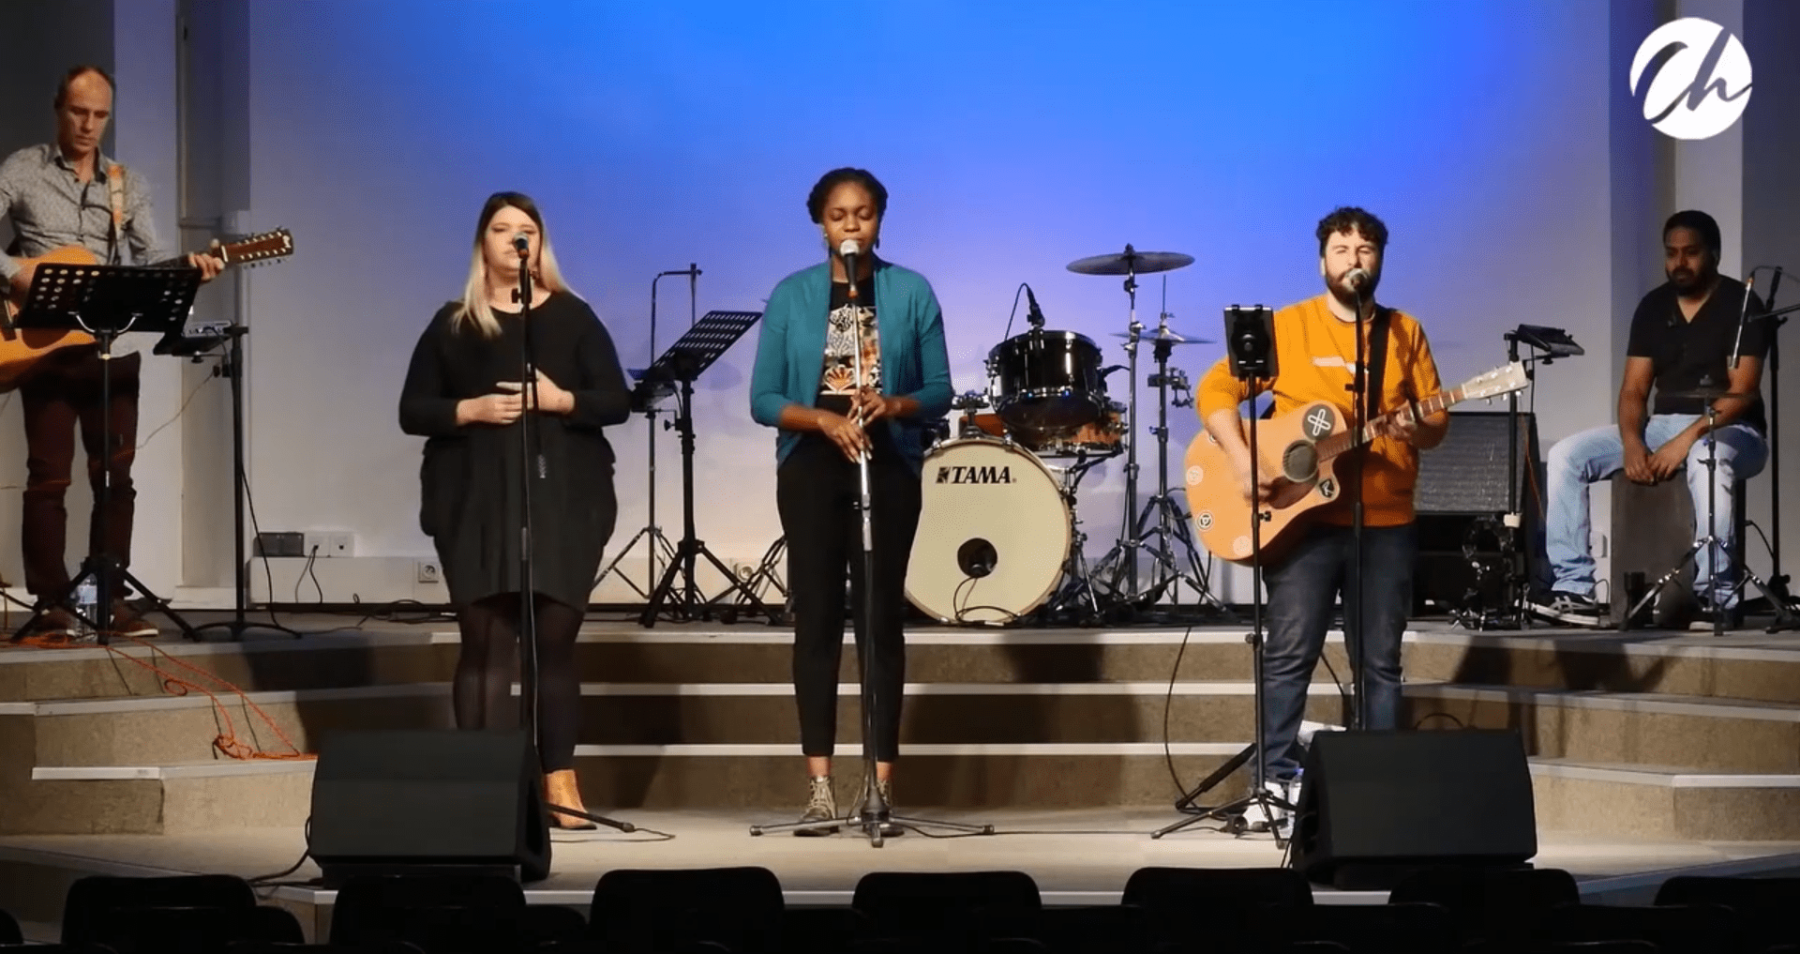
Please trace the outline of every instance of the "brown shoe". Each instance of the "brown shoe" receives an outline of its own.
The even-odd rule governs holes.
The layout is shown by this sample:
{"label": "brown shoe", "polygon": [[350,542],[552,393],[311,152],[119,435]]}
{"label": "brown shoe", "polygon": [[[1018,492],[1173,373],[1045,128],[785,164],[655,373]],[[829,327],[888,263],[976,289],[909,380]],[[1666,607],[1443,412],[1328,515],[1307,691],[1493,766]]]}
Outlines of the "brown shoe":
{"label": "brown shoe", "polygon": [[62,607],[53,607],[44,611],[35,621],[19,633],[19,638],[67,639],[79,632],[81,627],[74,615]]}
{"label": "brown shoe", "polygon": [[152,638],[159,635],[159,630],[131,607],[124,599],[113,600],[113,608],[109,632],[119,635],[140,638]]}
{"label": "brown shoe", "polygon": [[[578,811],[586,811],[579,793],[576,774],[572,768],[548,773],[545,777],[545,802],[549,804]],[[550,827],[568,830],[589,831],[598,829],[594,822],[550,810],[549,815]]]}

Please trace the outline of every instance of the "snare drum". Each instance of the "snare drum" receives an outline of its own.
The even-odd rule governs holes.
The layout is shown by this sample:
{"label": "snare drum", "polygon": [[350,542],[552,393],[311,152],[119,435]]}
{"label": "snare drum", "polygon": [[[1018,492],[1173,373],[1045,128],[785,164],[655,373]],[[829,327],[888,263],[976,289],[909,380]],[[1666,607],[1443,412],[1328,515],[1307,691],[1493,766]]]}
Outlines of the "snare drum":
{"label": "snare drum", "polygon": [[1034,330],[1004,341],[989,352],[988,365],[993,406],[1009,427],[1050,436],[1065,436],[1100,416],[1105,398],[1099,347],[1090,339],[1078,333]]}
{"label": "snare drum", "polygon": [[922,470],[922,508],[906,579],[906,597],[925,614],[946,623],[1002,624],[1033,611],[1051,595],[1062,575],[1073,540],[1072,516],[1058,480],[1034,455],[1013,443],[983,436],[940,443],[925,458]]}

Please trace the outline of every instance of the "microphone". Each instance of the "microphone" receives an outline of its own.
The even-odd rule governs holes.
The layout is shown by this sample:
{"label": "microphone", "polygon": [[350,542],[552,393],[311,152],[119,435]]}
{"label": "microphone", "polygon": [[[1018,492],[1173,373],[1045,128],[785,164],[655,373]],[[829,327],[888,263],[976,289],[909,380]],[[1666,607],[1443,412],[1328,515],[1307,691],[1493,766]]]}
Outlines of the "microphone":
{"label": "microphone", "polygon": [[853,239],[845,239],[839,246],[838,252],[844,263],[849,286],[848,291],[849,298],[854,301],[857,297],[857,282],[858,278],[857,267],[857,258],[861,251],[859,243]]}
{"label": "microphone", "polygon": [[1371,277],[1369,272],[1359,267],[1353,269],[1346,273],[1343,281],[1352,288],[1360,290],[1369,282]]}
{"label": "microphone", "polygon": [[1033,326],[1041,329],[1045,323],[1045,318],[1039,307],[1032,290],[1028,284],[1026,290],[1028,301],[1028,322]]}
{"label": "microphone", "polygon": [[522,232],[516,232],[512,241],[513,248],[522,256],[528,254],[529,250],[529,242],[527,236]]}
{"label": "microphone", "polygon": [[997,550],[988,540],[977,537],[966,541],[958,548],[957,555],[958,566],[967,578],[977,579],[990,575],[996,567],[998,558]]}
{"label": "microphone", "polygon": [[1748,316],[1748,307],[1752,294],[1752,290],[1755,279],[1754,271],[1746,277],[1744,284],[1745,289],[1729,364],[1729,369],[1736,370],[1739,365],[1743,333]]}

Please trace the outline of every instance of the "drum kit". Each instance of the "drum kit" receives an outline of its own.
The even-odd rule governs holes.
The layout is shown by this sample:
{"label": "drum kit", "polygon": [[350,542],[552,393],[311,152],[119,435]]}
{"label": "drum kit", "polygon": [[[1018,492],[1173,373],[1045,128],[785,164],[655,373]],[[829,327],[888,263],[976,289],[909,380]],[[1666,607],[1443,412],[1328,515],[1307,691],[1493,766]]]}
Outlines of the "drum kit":
{"label": "drum kit", "polygon": [[[1135,617],[1183,582],[1205,608],[1225,609],[1210,593],[1205,565],[1194,543],[1190,523],[1167,485],[1168,405],[1193,405],[1185,372],[1168,367],[1175,346],[1211,342],[1171,331],[1165,306],[1155,331],[1147,334],[1136,313],[1137,275],[1180,269],[1194,262],[1192,255],[1137,251],[1127,245],[1124,252],[1079,259],[1066,267],[1077,274],[1123,277],[1131,308],[1125,338],[1126,365],[1102,367],[1102,349],[1092,338],[1074,332],[1046,330],[1033,293],[1029,331],[1002,341],[987,354],[987,391],[961,394],[931,438],[922,470],[922,509],[906,582],[908,599],[928,616],[949,624],[1003,625],[1026,620],[1091,623]],[[1125,512],[1119,541],[1096,565],[1087,565],[1075,491],[1090,468],[1125,455]],[[1157,393],[1157,408],[1158,490],[1140,513],[1137,508],[1138,450],[1138,345],[1150,341],[1157,372],[1147,382]],[[1130,375],[1123,403],[1109,397],[1105,378],[1119,369]],[[1139,559],[1151,560],[1151,572],[1140,587]]]}

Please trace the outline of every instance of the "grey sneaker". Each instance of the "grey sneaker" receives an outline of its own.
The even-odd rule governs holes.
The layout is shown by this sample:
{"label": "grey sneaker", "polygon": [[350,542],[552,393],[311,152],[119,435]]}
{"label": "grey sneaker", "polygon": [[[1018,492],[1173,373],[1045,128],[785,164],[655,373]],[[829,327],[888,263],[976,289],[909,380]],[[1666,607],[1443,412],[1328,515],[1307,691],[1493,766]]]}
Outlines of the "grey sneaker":
{"label": "grey sneaker", "polygon": [[[810,776],[809,781],[809,796],[807,805],[799,821],[803,824],[830,821],[837,817],[832,780],[831,776]],[[797,836],[821,836],[835,834],[838,830],[836,824],[828,827],[798,829],[793,832]]]}
{"label": "grey sneaker", "polygon": [[1528,598],[1528,605],[1534,616],[1572,626],[1601,627],[1605,623],[1601,606],[1588,596],[1559,591],[1546,594],[1535,594]]}

